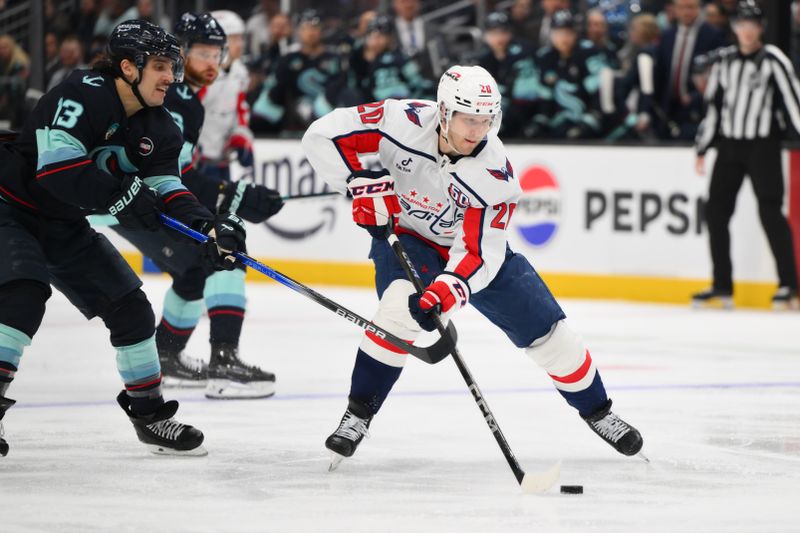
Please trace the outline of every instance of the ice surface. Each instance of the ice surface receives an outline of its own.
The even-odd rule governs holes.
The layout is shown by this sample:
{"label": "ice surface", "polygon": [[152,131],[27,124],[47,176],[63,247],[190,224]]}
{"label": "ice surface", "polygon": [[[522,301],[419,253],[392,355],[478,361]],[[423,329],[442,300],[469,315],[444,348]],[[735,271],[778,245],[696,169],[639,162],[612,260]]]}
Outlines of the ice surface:
{"label": "ice surface", "polygon": [[[180,400],[179,420],[196,425],[206,433],[207,458],[178,458],[149,455],[114,400],[121,386],[104,326],[98,319],[88,323],[58,294],[51,299],[43,326],[24,356],[9,396],[19,401],[4,420],[11,451],[0,463],[0,532],[75,531],[465,532],[512,531],[726,532],[800,531],[800,317],[795,313],[696,311],[680,307],[567,300],[562,302],[574,327],[584,335],[620,415],[641,430],[651,464],[619,455],[595,436],[557,394],[545,374],[471,308],[456,316],[462,353],[524,469],[541,470],[562,459],[561,484],[583,484],[584,495],[560,495],[557,487],[542,496],[523,495],[450,359],[433,367],[412,359],[357,454],[330,474],[323,441],[336,427],[344,409],[359,329],[301,296],[276,284],[252,284],[242,344],[243,357],[277,374],[278,394],[268,400],[208,401],[199,390],[169,390],[166,396]],[[323,288],[318,290],[355,311],[370,317],[376,301],[372,291]],[[165,277],[150,277],[145,288],[158,310],[168,284]],[[208,322],[204,318],[190,345],[191,352],[207,357]]]}

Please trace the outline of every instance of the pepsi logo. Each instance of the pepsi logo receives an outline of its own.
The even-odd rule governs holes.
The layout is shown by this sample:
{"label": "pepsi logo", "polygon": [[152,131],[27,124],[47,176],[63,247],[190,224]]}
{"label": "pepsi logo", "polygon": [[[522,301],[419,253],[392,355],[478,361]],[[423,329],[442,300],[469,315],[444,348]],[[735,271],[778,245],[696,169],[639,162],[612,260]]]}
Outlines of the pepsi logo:
{"label": "pepsi logo", "polygon": [[555,236],[560,221],[561,205],[560,187],[555,177],[547,167],[535,165],[527,168],[520,177],[520,184],[523,191],[515,212],[515,227],[525,241],[535,247],[542,247],[548,244]]}

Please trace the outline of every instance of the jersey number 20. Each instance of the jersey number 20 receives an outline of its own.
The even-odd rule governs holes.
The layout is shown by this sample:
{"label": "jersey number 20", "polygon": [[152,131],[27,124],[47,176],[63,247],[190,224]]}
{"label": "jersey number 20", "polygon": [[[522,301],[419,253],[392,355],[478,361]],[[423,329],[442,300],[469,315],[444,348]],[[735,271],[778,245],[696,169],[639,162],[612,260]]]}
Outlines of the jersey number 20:
{"label": "jersey number 20", "polygon": [[357,110],[358,110],[360,120],[364,124],[377,124],[382,120],[384,113],[383,104],[384,106],[384,101],[380,101],[378,102],[370,103],[358,106]]}

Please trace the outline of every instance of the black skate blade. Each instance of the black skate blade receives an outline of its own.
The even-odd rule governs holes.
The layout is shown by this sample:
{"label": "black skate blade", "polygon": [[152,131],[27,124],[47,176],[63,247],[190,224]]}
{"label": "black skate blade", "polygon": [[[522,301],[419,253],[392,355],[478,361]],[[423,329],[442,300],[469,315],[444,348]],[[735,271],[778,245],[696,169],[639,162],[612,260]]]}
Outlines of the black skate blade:
{"label": "black skate blade", "polygon": [[335,452],[331,451],[331,461],[328,468],[328,471],[331,472],[335,471],[339,465],[345,458],[344,456]]}
{"label": "black skate blade", "polygon": [[542,472],[526,472],[520,484],[523,492],[531,494],[540,494],[546,491],[556,484],[560,477],[561,461],[558,461],[548,469]]}
{"label": "black skate blade", "polygon": [[0,456],[4,457],[7,456],[7,455],[9,451],[9,447],[8,443],[4,440],[0,439]]}
{"label": "black skate blade", "polygon": [[149,450],[150,452],[156,455],[185,456],[204,456],[208,455],[208,451],[201,445],[190,450],[179,450],[163,446],[152,444],[147,444],[145,445]]}
{"label": "black skate blade", "polygon": [[206,387],[205,394],[206,399],[223,400],[250,399],[259,399],[268,398],[274,395],[276,390],[276,386],[274,381],[260,381],[256,382],[240,383],[230,380],[226,380],[210,379]]}

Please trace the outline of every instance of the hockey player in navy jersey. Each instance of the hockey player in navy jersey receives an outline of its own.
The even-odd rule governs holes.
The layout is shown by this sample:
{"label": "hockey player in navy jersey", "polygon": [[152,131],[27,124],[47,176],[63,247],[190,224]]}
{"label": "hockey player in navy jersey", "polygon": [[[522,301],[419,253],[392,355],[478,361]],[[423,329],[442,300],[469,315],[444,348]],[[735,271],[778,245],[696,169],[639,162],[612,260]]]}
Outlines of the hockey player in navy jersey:
{"label": "hockey player in navy jersey", "polygon": [[[245,269],[239,264],[227,263],[224,269],[211,269],[195,246],[172,241],[166,229],[153,233],[132,230],[123,226],[114,226],[115,230],[148,256],[162,269],[172,275],[173,283],[165,296],[162,319],[156,329],[156,340],[165,386],[205,386],[205,397],[220,399],[252,399],[272,396],[275,391],[275,375],[245,363],[239,358],[238,347],[245,311]],[[204,119],[204,109],[201,100],[207,89],[216,79],[225,51],[226,37],[222,28],[210,14],[185,13],[175,26],[175,33],[181,44],[185,58],[185,80],[171,86],[163,103],[183,133],[180,167],[183,182],[202,204],[213,212],[234,214],[248,221],[260,223],[281,209],[283,203],[278,193],[263,186],[232,182],[200,173],[194,166],[198,141]],[[208,366],[201,359],[188,357],[183,352],[205,306],[209,315],[211,354]]]}
{"label": "hockey player in navy jersey", "polygon": [[[501,98],[495,80],[481,67],[454,66],[445,72],[439,83],[436,101],[388,100],[351,108],[340,108],[313,123],[303,138],[303,148],[315,170],[337,190],[353,195],[353,219],[373,236],[370,256],[375,266],[379,308],[372,321],[402,339],[415,340],[422,330],[434,330],[431,314],[439,310],[445,320],[469,302],[505,333],[508,337],[550,375],[557,390],[599,436],[624,455],[635,455],[643,448],[641,433],[613,413],[597,367],[578,335],[567,324],[564,313],[528,260],[508,248],[506,230],[522,190],[496,132],[499,127]],[[347,409],[337,429],[325,442],[333,454],[332,467],[353,454],[402,371],[407,355],[381,338],[367,331],[357,351]],[[385,239],[389,220],[428,288],[418,296]],[[382,170],[365,170],[358,155],[377,152]]]}
{"label": "hockey player in navy jersey", "polygon": [[[95,212],[115,215],[123,227],[139,231],[155,231],[161,227],[159,211],[213,237],[207,255],[213,263],[228,263],[232,252],[244,250],[245,230],[229,217],[212,215],[180,182],[178,163],[182,136],[162,105],[169,86],[182,76],[183,64],[176,38],[158,27],[141,19],[120,23],[109,36],[109,58],[91,70],[77,70],[40,99],[16,141],[0,145],[0,235],[5,251],[0,256],[0,420],[14,401],[5,396],[18,368],[24,348],[30,344],[41,323],[52,283],[89,319],[98,316],[106,323],[116,354],[117,367],[126,388],[116,398],[134,426],[139,439],[156,453],[203,455],[203,434],[195,428],[179,423],[173,418],[179,406],[175,401],[164,402],[161,391],[161,375],[154,334],[154,314],[136,275],[110,243],[90,227],[84,216]],[[0,441],[0,455],[8,453],[8,443]]]}

